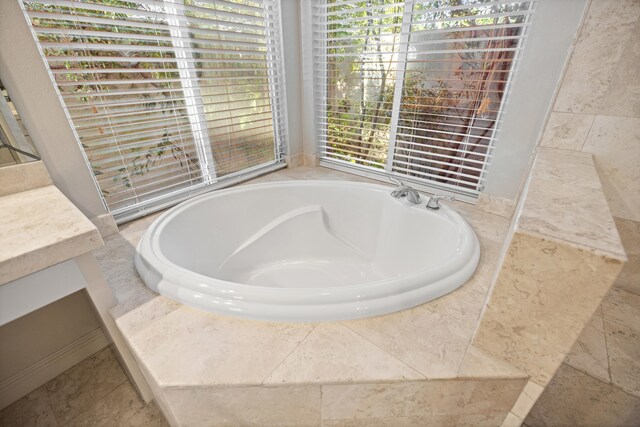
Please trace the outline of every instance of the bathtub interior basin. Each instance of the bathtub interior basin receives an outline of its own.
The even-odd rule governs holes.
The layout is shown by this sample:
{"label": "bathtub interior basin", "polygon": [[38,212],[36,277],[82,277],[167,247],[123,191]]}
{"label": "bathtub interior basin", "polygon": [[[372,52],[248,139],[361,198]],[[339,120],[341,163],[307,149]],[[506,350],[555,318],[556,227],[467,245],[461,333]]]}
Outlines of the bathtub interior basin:
{"label": "bathtub interior basin", "polygon": [[142,238],[136,254],[136,268],[147,285],[161,294],[185,304],[218,313],[256,319],[287,321],[311,321],[348,319],[384,314],[420,304],[449,292],[461,285],[473,274],[479,259],[479,245],[473,230],[457,213],[446,207],[433,211],[390,196],[388,187],[371,184],[323,181],[287,181],[234,188],[197,197],[166,212],[153,223]]}

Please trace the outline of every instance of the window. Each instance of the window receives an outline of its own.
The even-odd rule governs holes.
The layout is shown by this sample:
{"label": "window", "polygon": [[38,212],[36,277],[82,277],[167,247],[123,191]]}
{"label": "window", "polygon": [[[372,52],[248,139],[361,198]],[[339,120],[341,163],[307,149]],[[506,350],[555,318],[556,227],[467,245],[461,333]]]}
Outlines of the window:
{"label": "window", "polygon": [[392,173],[411,181],[473,197],[481,191],[506,100],[510,81],[514,72],[534,1],[448,0],[433,1],[411,0],[328,0],[314,6],[314,68],[316,72],[316,98],[320,115],[318,126],[322,164],[350,166],[360,171]]}
{"label": "window", "polygon": [[8,92],[0,79],[0,167],[23,163],[40,159],[35,153],[35,150],[30,137],[27,132],[13,102],[9,96]]}
{"label": "window", "polygon": [[203,189],[226,185],[257,171],[281,167],[285,148],[285,114],[278,0],[73,0],[23,1],[25,11],[106,204],[118,221],[176,201]]}

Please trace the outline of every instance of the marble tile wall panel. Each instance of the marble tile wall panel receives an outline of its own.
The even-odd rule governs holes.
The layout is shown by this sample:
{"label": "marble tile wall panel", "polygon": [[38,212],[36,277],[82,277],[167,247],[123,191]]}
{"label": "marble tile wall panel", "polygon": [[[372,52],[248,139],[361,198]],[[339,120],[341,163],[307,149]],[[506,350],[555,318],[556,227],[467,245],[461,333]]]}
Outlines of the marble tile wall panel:
{"label": "marble tile wall panel", "polygon": [[561,426],[591,426],[596,427],[607,426],[630,427],[637,426],[640,419],[640,398],[633,396],[610,384],[605,383],[567,365],[563,363],[525,420],[525,424],[532,427]]}
{"label": "marble tile wall panel", "polygon": [[583,147],[581,151],[593,154],[605,194],[607,198],[613,216],[635,221],[640,221],[640,118],[597,116],[595,120]]}
{"label": "marble tile wall panel", "polygon": [[321,420],[321,386],[238,387],[182,389],[168,389],[164,392],[179,425],[183,427],[234,426],[320,426]]}
{"label": "marble tile wall panel", "polygon": [[640,3],[632,0],[601,0],[591,3],[564,76],[561,82],[558,94],[541,142],[541,146],[588,152],[594,155],[607,198],[614,216],[640,222],[640,128],[640,66]]}
{"label": "marble tile wall panel", "polygon": [[587,322],[614,281],[622,266],[621,261],[596,252],[554,241],[539,236],[515,232],[473,342],[479,348],[510,363],[528,373],[533,381],[542,385],[547,384]]}
{"label": "marble tile wall panel", "polygon": [[637,66],[639,52],[637,48],[637,39],[640,34],[640,4],[634,0],[599,0],[591,3],[586,19],[580,31],[578,39],[560,88],[554,108],[555,111],[579,113],[633,116],[640,117],[640,70]]}
{"label": "marble tile wall panel", "polygon": [[595,117],[594,115],[590,115],[558,112],[551,112],[541,140],[541,146],[546,147],[568,150],[580,151],[582,148]]}

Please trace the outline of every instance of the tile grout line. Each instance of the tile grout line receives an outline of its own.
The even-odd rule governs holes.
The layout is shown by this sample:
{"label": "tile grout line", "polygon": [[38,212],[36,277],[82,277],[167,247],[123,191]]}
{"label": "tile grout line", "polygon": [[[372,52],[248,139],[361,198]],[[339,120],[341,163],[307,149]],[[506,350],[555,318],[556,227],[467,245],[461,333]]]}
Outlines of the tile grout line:
{"label": "tile grout line", "polygon": [[603,384],[608,385],[627,395],[636,399],[640,400],[640,395],[637,395],[623,388],[619,385],[612,382],[608,383],[599,378],[594,377],[593,375],[583,371],[583,370],[574,367],[564,362],[562,364],[567,366],[569,368],[579,372]]}
{"label": "tile grout line", "polygon": [[101,398],[96,400],[88,407],[84,410],[79,413],[68,421],[69,424],[84,414],[95,408],[98,404],[104,400],[116,391],[116,390],[129,381],[130,380],[126,379],[122,383],[117,385],[114,389],[110,391],[105,395]]}
{"label": "tile grout line", "polygon": [[[282,360],[276,365],[274,369],[267,374],[257,386],[263,386],[265,382],[279,367],[283,365],[283,364],[294,351],[301,346],[304,341],[318,328],[319,324],[315,324],[311,330],[296,344],[290,352],[288,352],[286,356],[282,358]],[[289,383],[281,383],[285,385]]]}
{"label": "tile grout line", "polygon": [[[589,153],[588,151],[583,151],[585,145],[587,141],[591,135],[592,130],[593,130],[596,119],[599,116],[596,114],[595,116],[594,114],[586,134],[584,138],[581,143],[579,151],[581,152],[585,152],[593,155],[593,153]],[[594,160],[594,166],[595,164],[595,158]]]}
{"label": "tile grout line", "polygon": [[[419,370],[403,360],[399,357],[392,353],[382,348],[370,340],[347,325],[342,322],[339,322],[340,325],[346,328],[366,341],[384,353],[389,355],[391,357],[418,374],[423,378],[417,380],[429,380],[429,378]],[[388,380],[391,381],[395,381],[402,380],[401,378],[394,380]],[[410,379],[405,379],[405,381],[415,381]]]}
{"label": "tile grout line", "polygon": [[[110,395],[117,389],[130,380],[125,376],[124,381],[120,383],[107,393],[101,398],[96,400],[89,405],[85,410],[83,410],[69,420],[67,421],[70,422],[76,419],[81,415],[87,412],[91,409],[95,407],[98,403],[105,399]],[[56,418],[56,422],[61,426],[65,425],[58,418],[54,410],[54,417]],[[47,398],[49,398],[49,393],[45,390],[47,393]],[[118,364],[119,366],[119,361]]]}
{"label": "tile grout line", "polygon": [[613,385],[613,380],[611,372],[611,367],[609,351],[609,345],[607,337],[607,333],[605,325],[604,310],[603,303],[602,305],[602,301],[599,306],[599,310],[601,315],[603,335],[603,337],[605,344],[605,348],[607,363],[607,372],[609,379],[609,383]]}
{"label": "tile grout line", "polygon": [[[114,386],[110,391],[105,394],[102,398],[98,399],[94,402],[85,410],[80,411],[76,416],[72,417],[69,421],[76,419],[79,415],[85,413],[91,408],[93,408],[96,403],[103,400],[107,396],[123,384],[129,381],[128,378],[116,356],[113,354],[113,350],[108,346],[106,348],[101,350],[97,352],[93,355],[77,364],[61,374],[57,377],[44,384],[43,386],[49,405],[51,400],[49,392],[47,389],[46,385],[50,383],[67,372],[75,368],[85,361],[90,359],[99,353],[108,349],[112,354],[114,361],[117,365],[119,369],[123,371],[123,381]],[[52,409],[54,417],[57,423],[61,426],[65,425],[62,421],[58,419],[58,416],[54,410],[53,412],[53,406]],[[99,369],[106,364],[107,360],[100,363],[95,369]]]}

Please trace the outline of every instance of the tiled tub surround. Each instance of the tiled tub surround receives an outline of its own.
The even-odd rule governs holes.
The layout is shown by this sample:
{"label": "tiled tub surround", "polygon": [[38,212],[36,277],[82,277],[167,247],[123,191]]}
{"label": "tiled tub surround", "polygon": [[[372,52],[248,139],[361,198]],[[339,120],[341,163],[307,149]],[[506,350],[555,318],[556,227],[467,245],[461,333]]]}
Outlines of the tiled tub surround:
{"label": "tiled tub surround", "polygon": [[[498,425],[513,405],[527,380],[524,374],[470,346],[509,224],[506,219],[482,212],[467,205],[455,203],[455,207],[475,229],[481,244],[481,259],[477,272],[469,282],[450,294],[422,306],[385,316],[353,321],[325,323],[267,323],[217,316],[180,305],[154,293],[144,286],[134,270],[133,257],[136,243],[157,214],[124,225],[119,234],[106,238],[106,246],[96,255],[120,303],[111,312],[147,377],[157,399],[170,422],[175,425],[238,424],[327,425],[372,425],[389,423],[393,420],[404,425]],[[302,167],[271,174],[253,181],[297,179],[362,179],[327,169]]]}
{"label": "tiled tub surround", "polygon": [[138,244],[135,263],[139,275],[149,288],[164,296],[189,306],[225,316],[276,322],[313,322],[347,320],[378,316],[417,306],[440,297],[460,287],[469,280],[476,270],[480,255],[480,244],[472,228],[457,212],[446,206],[434,211],[426,208],[426,201],[416,204],[390,197],[389,186],[348,181],[294,180],[241,186],[200,196],[170,210],[149,227]]}
{"label": "tiled tub surround", "polygon": [[476,346],[526,372],[532,378],[529,387],[533,392],[523,410],[518,413],[520,420],[526,416],[528,411],[555,373],[583,329],[613,284],[627,259],[590,154],[547,148],[540,148],[524,195],[514,221],[514,232],[473,342]]}

